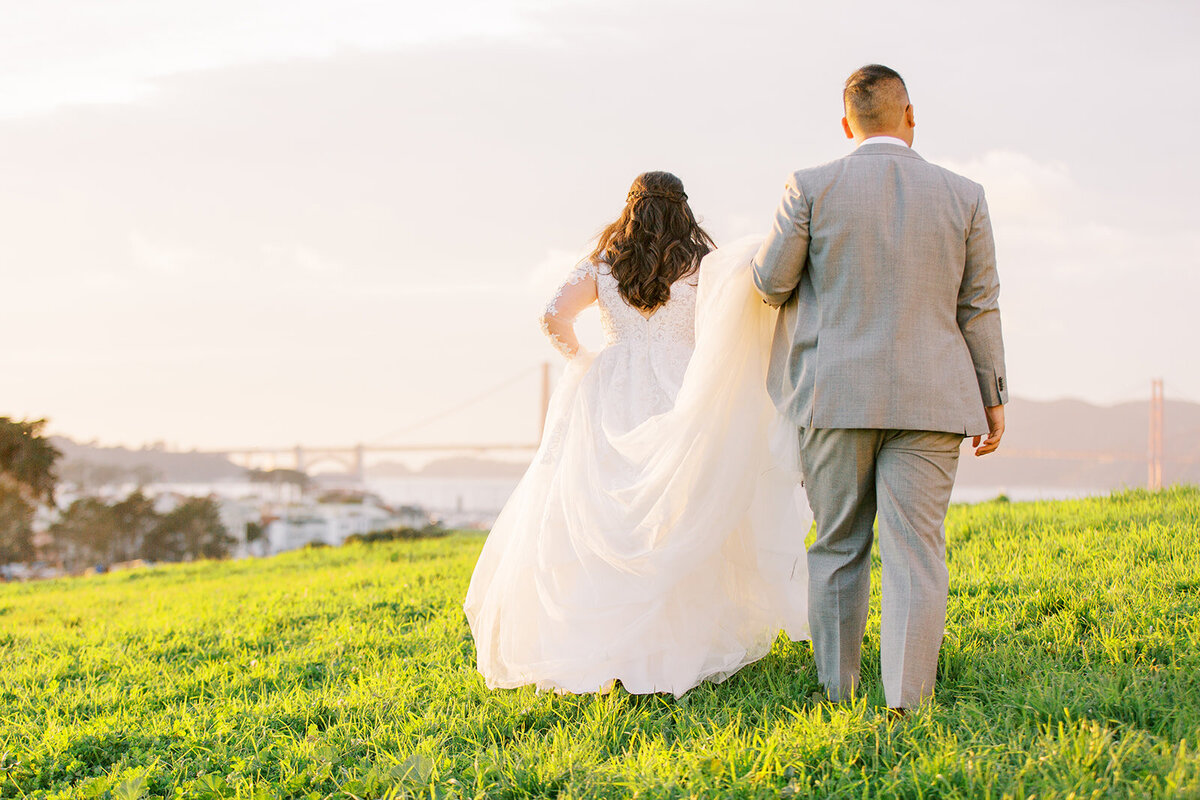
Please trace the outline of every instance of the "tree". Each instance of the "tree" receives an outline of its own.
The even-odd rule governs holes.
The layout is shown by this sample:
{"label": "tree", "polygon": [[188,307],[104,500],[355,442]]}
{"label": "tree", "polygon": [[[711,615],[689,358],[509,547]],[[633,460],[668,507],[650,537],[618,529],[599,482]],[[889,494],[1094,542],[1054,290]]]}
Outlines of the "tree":
{"label": "tree", "polygon": [[107,563],[111,562],[111,544],[119,536],[117,519],[112,507],[97,498],[85,497],[74,501],[51,527],[50,532],[58,556],[70,570],[88,564]]}
{"label": "tree", "polygon": [[114,525],[108,548],[110,562],[128,561],[144,556],[146,547],[162,518],[157,512],[151,499],[145,496],[139,489],[131,494],[125,499],[110,507]]}
{"label": "tree", "polygon": [[0,417],[0,479],[22,487],[30,500],[52,503],[56,481],[54,466],[61,454],[42,433],[47,420],[25,421],[15,421],[8,417]]}
{"label": "tree", "polygon": [[252,544],[264,538],[265,534],[265,527],[261,522],[250,520],[245,525],[245,540],[247,544]]}
{"label": "tree", "polygon": [[236,541],[229,536],[221,521],[217,502],[210,498],[188,498],[172,511],[164,515],[158,513],[152,500],[136,490],[125,499],[110,505],[97,498],[85,497],[74,501],[51,527],[50,532],[59,557],[69,569],[95,564],[109,564],[141,558],[156,561],[178,561],[199,558],[226,558]]}
{"label": "tree", "polygon": [[221,520],[217,502],[211,498],[189,498],[163,517],[148,538],[147,555],[154,560],[178,561],[199,558],[227,558],[237,541],[230,536]]}
{"label": "tree", "polygon": [[35,509],[16,489],[0,483],[0,564],[32,561],[34,555],[32,523]]}
{"label": "tree", "polygon": [[85,497],[74,501],[50,528],[50,533],[59,556],[70,569],[89,564],[110,564],[144,557],[147,544],[161,519],[151,500],[139,492],[135,492],[123,500],[111,505],[97,498]]}
{"label": "tree", "polygon": [[61,453],[42,435],[46,420],[16,421],[8,417],[0,417],[0,563],[33,560],[32,527],[33,517],[38,503],[53,504],[56,479],[54,466]]}

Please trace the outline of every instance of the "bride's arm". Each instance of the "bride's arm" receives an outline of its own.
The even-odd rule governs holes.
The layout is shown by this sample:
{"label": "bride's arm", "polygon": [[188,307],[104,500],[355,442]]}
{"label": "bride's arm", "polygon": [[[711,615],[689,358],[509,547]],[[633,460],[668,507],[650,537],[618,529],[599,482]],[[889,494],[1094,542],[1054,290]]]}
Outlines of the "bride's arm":
{"label": "bride's arm", "polygon": [[575,267],[560,286],[541,316],[540,320],[542,329],[556,349],[569,359],[575,357],[581,348],[572,325],[580,312],[598,299],[594,266],[588,258]]}

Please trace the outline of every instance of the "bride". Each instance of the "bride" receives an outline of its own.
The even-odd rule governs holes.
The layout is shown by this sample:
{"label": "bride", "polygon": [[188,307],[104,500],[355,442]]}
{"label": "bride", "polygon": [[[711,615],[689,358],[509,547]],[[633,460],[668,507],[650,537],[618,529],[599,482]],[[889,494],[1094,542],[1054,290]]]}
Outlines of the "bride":
{"label": "bride", "polygon": [[[767,396],[764,379],[775,313],[755,295],[748,267],[758,243],[745,241],[709,253],[714,243],[695,221],[680,179],[667,172],[648,172],[635,178],[620,218],[603,230],[594,251],[570,272],[542,316],[543,329],[569,362],[551,400],[543,440],[531,465],[496,521],[475,568],[464,606],[477,648],[478,667],[490,688],[535,687],[566,693],[604,692],[618,681],[631,693],[669,692],[678,696],[705,680],[719,681],[768,653],[781,628],[793,639],[808,638],[804,541],[812,520],[799,483],[796,429],[782,422]],[[572,326],[578,312],[597,302],[606,346],[595,355],[580,346]]]}

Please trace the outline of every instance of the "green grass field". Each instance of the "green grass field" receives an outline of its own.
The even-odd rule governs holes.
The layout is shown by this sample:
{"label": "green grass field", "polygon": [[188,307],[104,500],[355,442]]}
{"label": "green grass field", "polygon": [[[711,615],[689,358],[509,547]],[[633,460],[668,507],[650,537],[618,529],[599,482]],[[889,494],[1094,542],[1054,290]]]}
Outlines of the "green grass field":
{"label": "green grass field", "polygon": [[897,721],[885,714],[878,676],[878,596],[866,647],[864,694],[858,703],[834,706],[810,698],[817,688],[809,644],[779,642],[769,656],[720,685],[704,685],[678,700],[653,696],[560,697],[526,690],[489,693],[474,670],[472,644],[460,606],[482,538],[462,533],[446,539],[301,551],[263,560],[196,563],[90,578],[0,586],[0,797],[360,798],[383,797],[830,797],[981,798],[1200,797],[1200,489],[1177,489],[1155,494],[1136,491],[1096,500],[955,507],[948,522],[951,581],[949,617],[936,703]]}

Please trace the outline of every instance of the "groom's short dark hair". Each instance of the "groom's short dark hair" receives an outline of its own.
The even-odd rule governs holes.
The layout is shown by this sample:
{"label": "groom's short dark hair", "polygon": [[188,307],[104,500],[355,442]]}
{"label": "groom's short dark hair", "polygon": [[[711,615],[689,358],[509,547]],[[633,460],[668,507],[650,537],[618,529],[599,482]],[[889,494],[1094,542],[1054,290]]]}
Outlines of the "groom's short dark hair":
{"label": "groom's short dark hair", "polygon": [[891,122],[888,117],[893,110],[897,90],[907,95],[906,85],[899,73],[889,67],[877,64],[870,64],[860,68],[850,75],[844,86],[843,98],[846,115],[866,131],[888,128]]}

